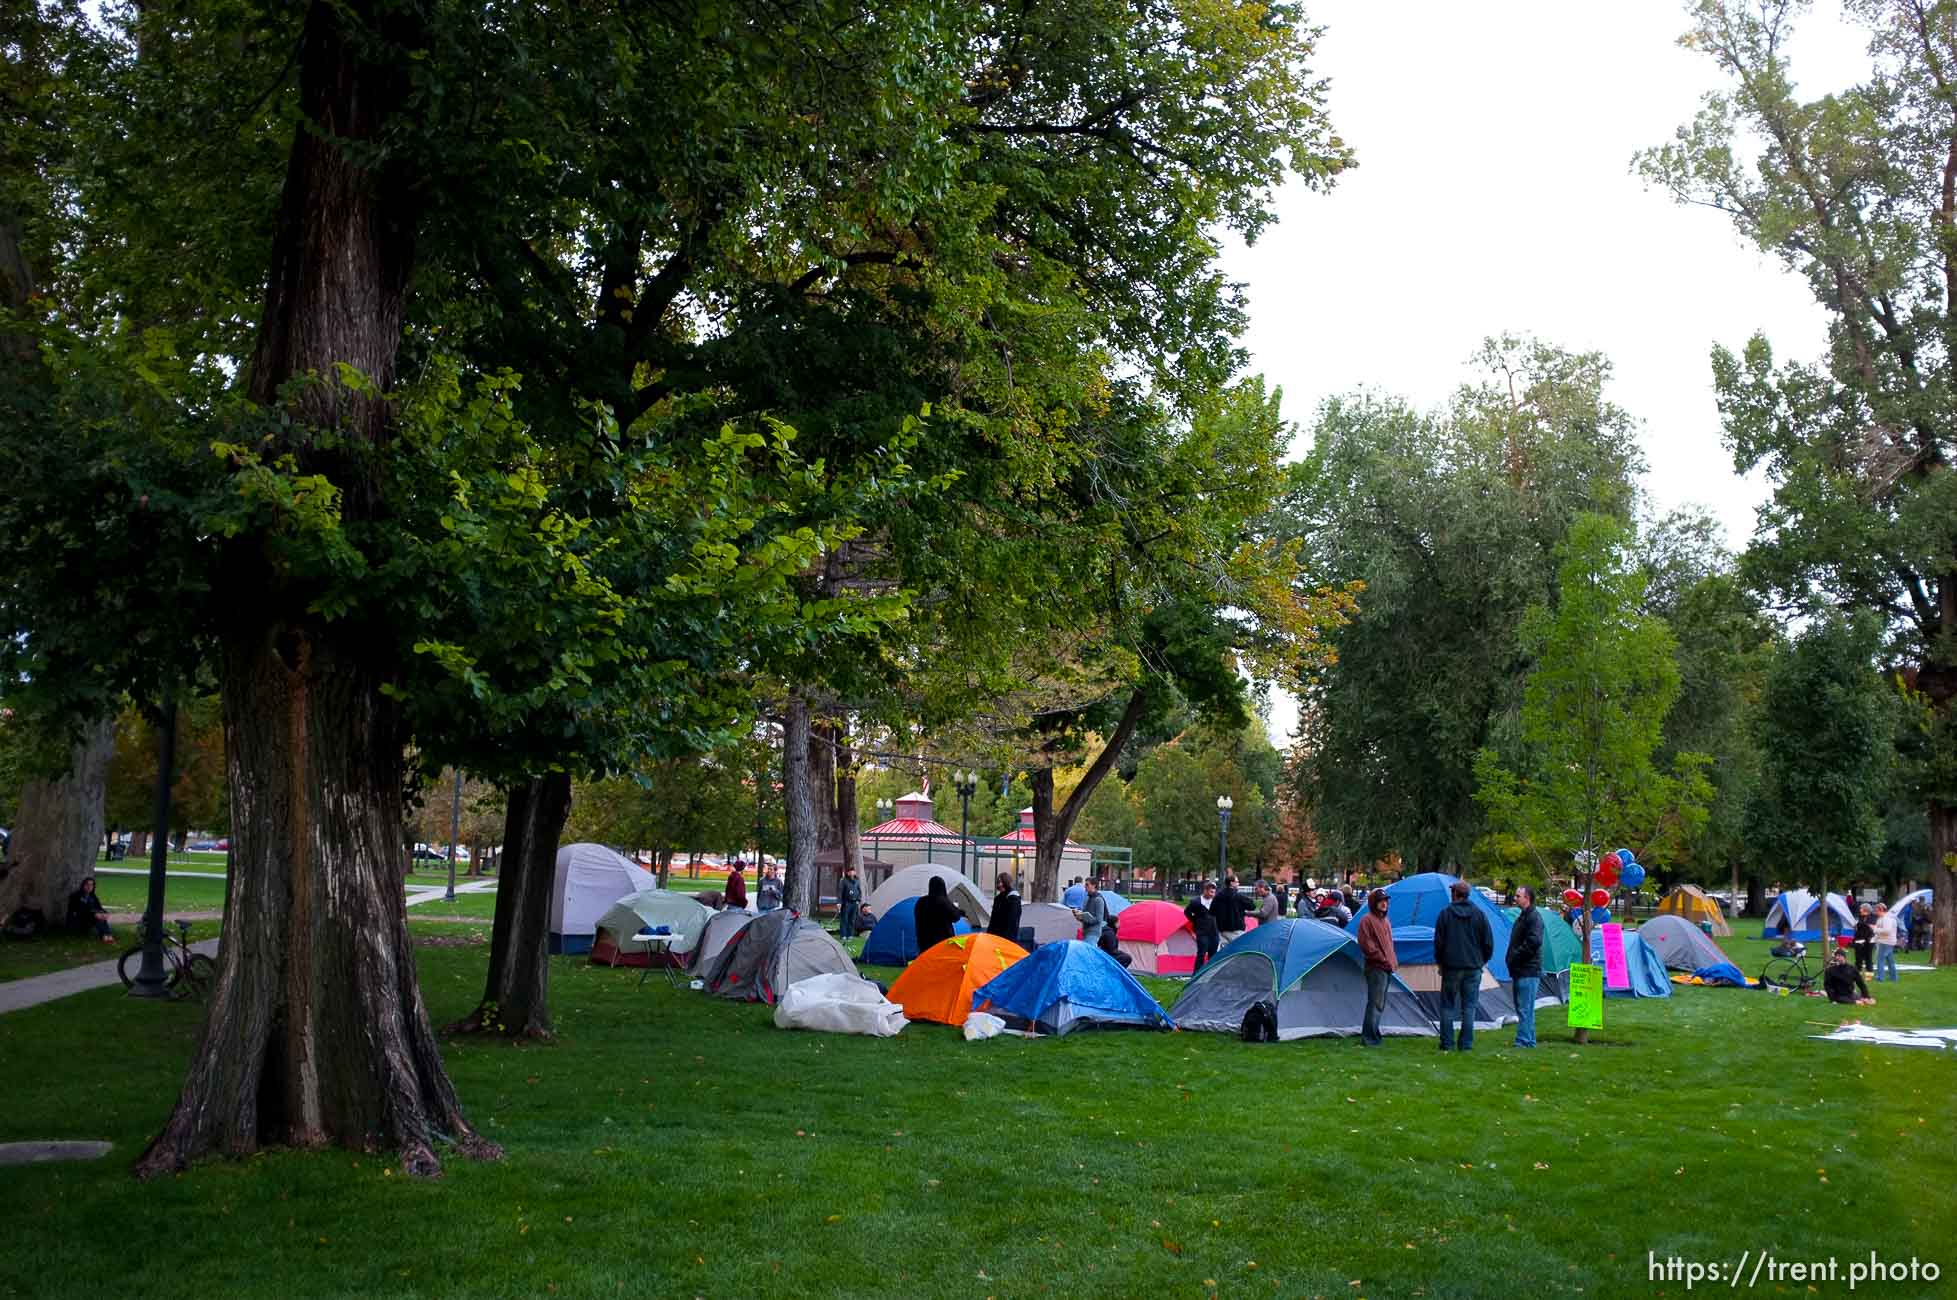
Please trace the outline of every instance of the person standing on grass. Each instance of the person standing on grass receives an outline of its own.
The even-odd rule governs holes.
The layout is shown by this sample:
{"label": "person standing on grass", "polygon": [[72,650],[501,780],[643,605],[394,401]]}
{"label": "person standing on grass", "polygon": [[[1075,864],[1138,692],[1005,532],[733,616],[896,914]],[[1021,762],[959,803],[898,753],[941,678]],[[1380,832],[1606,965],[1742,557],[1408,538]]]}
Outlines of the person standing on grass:
{"label": "person standing on grass", "polygon": [[748,904],[743,860],[737,858],[729,873],[723,895],[723,904],[726,908],[745,911]]}
{"label": "person standing on grass", "polygon": [[1266,925],[1277,919],[1281,914],[1279,902],[1266,883],[1259,881],[1255,887],[1255,896],[1256,902],[1253,914],[1259,925]]}
{"label": "person standing on grass", "polygon": [[1227,944],[1243,932],[1246,912],[1243,895],[1239,892],[1237,879],[1233,873],[1225,876],[1222,886],[1214,893],[1211,910],[1220,934],[1219,944]]}
{"label": "person standing on grass", "polygon": [[762,874],[757,887],[757,907],[759,912],[766,913],[781,908],[783,900],[783,886],[776,867],[771,863],[762,868]]}
{"label": "person standing on grass", "polygon": [[1868,904],[1862,904],[1859,908],[1854,934],[1854,944],[1856,956],[1856,968],[1859,972],[1874,973],[1874,931],[1872,911]]}
{"label": "person standing on grass", "polygon": [[1088,879],[1083,884],[1085,895],[1081,908],[1075,912],[1082,928],[1081,941],[1098,946],[1109,918],[1107,901],[1100,893],[1097,879]]}
{"label": "person standing on grass", "polygon": [[1516,888],[1513,897],[1519,909],[1512,928],[1506,955],[1518,1018],[1513,1046],[1532,1049],[1537,1045],[1535,1031],[1535,1005],[1541,974],[1541,955],[1545,938],[1541,912],[1536,908],[1533,889],[1527,885]]}
{"label": "person standing on grass", "polygon": [[1215,882],[1205,881],[1199,896],[1188,903],[1183,911],[1195,934],[1197,952],[1192,973],[1201,971],[1215,955],[1221,943],[1220,928],[1216,914],[1217,888]]}
{"label": "person standing on grass", "polygon": [[96,879],[92,876],[86,876],[67,901],[67,926],[72,931],[81,932],[92,928],[101,942],[113,944],[114,938],[105,908],[96,892]]}
{"label": "person standing on grass", "polygon": [[1450,888],[1451,903],[1437,916],[1434,931],[1434,947],[1441,980],[1441,1011],[1439,1025],[1439,1051],[1456,1050],[1455,1017],[1459,1015],[1459,1051],[1471,1051],[1482,971],[1494,953],[1492,930],[1485,916],[1469,902],[1471,888],[1465,880],[1457,880]]}
{"label": "person standing on grass", "polygon": [[1367,910],[1360,920],[1356,942],[1364,958],[1367,999],[1360,1042],[1365,1046],[1378,1046],[1384,1041],[1378,1028],[1393,973],[1397,968],[1397,959],[1388,915],[1389,897],[1384,889],[1374,889],[1369,897]]}
{"label": "person standing on grass", "polygon": [[988,933],[1017,943],[1022,913],[1022,903],[1009,872],[1001,872],[997,878],[997,889],[987,929]]}
{"label": "person standing on grass", "polygon": [[862,899],[862,889],[854,865],[847,865],[844,869],[838,888],[839,918],[839,933],[842,940],[846,942],[855,936]]}
{"label": "person standing on grass", "polygon": [[1875,948],[1875,982],[1882,982],[1886,979],[1890,982],[1900,981],[1894,956],[1898,941],[1898,926],[1896,917],[1890,913],[1886,904],[1877,903],[1875,910],[1873,933]]}
{"label": "person standing on grass", "polygon": [[943,876],[932,876],[929,882],[926,895],[919,899],[914,908],[914,920],[918,951],[922,953],[953,936],[959,913],[950,900]]}

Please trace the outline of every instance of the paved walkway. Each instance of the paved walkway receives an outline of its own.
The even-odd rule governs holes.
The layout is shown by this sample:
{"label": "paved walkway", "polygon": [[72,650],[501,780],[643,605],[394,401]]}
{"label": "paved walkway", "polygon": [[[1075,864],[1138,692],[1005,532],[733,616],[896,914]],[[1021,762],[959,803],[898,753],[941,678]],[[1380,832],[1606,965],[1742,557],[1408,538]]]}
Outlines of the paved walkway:
{"label": "paved walkway", "polygon": [[[166,877],[173,877],[218,880],[224,880],[228,877],[222,872],[193,871],[166,867]],[[146,866],[131,868],[104,867],[95,868],[96,875],[150,876],[150,868]]]}
{"label": "paved walkway", "polygon": [[[69,969],[0,984],[0,1015],[90,990],[119,984],[118,955],[114,958]],[[418,890],[407,895],[406,905],[412,907],[445,900],[444,887]],[[497,883],[496,879],[485,879],[457,885],[456,894],[494,892]],[[215,938],[192,944],[192,951],[215,957],[219,941]]]}

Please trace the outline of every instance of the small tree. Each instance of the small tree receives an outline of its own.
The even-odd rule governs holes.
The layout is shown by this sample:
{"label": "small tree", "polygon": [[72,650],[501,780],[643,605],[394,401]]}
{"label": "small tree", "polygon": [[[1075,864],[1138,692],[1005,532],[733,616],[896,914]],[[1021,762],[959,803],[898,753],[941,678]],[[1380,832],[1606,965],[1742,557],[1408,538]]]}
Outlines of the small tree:
{"label": "small tree", "polygon": [[1817,887],[1822,899],[1822,943],[1828,943],[1827,877],[1870,869],[1885,841],[1884,813],[1891,793],[1895,710],[1874,664],[1881,628],[1873,616],[1830,613],[1816,619],[1777,657],[1769,669],[1758,724],[1763,769],[1747,819],[1749,838],[1763,861],[1778,863],[1783,874]]}
{"label": "small tree", "polygon": [[[1478,798],[1488,811],[1492,834],[1545,877],[1575,852],[1579,889],[1590,889],[1598,847],[1608,840],[1646,843],[1668,823],[1703,824],[1708,793],[1699,755],[1684,755],[1672,774],[1661,773],[1653,762],[1667,714],[1680,689],[1673,640],[1663,620],[1641,613],[1646,578],[1627,558],[1628,532],[1618,521],[1599,515],[1579,515],[1559,553],[1558,601],[1554,609],[1538,605],[1529,610],[1522,627],[1524,650],[1536,661],[1526,684],[1520,720],[1521,758],[1512,768],[1486,747],[1477,757]],[[1587,953],[1591,926],[1586,908],[1582,935]]]}

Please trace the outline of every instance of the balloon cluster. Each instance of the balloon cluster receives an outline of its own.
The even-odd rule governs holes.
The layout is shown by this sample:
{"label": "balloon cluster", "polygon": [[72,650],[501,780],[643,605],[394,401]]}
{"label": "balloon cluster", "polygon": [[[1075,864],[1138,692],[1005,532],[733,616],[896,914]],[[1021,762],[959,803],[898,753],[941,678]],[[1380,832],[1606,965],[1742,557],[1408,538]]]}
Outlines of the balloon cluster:
{"label": "balloon cluster", "polygon": [[[1598,862],[1594,877],[1594,887],[1588,896],[1592,920],[1599,925],[1611,919],[1608,907],[1611,890],[1620,885],[1634,890],[1643,883],[1646,875],[1645,868],[1636,862],[1631,849],[1623,848],[1605,854]],[[1563,897],[1566,904],[1573,908],[1581,907],[1586,901],[1585,894],[1574,888],[1564,891]]]}

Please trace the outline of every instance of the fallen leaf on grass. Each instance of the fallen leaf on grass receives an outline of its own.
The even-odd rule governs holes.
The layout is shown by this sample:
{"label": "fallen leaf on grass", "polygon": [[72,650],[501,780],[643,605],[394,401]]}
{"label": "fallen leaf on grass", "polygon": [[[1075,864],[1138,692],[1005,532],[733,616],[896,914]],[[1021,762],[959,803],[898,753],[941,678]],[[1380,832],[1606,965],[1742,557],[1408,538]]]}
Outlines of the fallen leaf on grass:
{"label": "fallen leaf on grass", "polygon": [[1537,1161],[1533,1167],[1537,1170],[1546,1170],[1550,1168],[1548,1163]]}
{"label": "fallen leaf on grass", "polygon": [[1164,1237],[1161,1243],[1164,1249],[1173,1254],[1179,1256],[1183,1253],[1183,1249],[1180,1244],[1168,1238]]}

